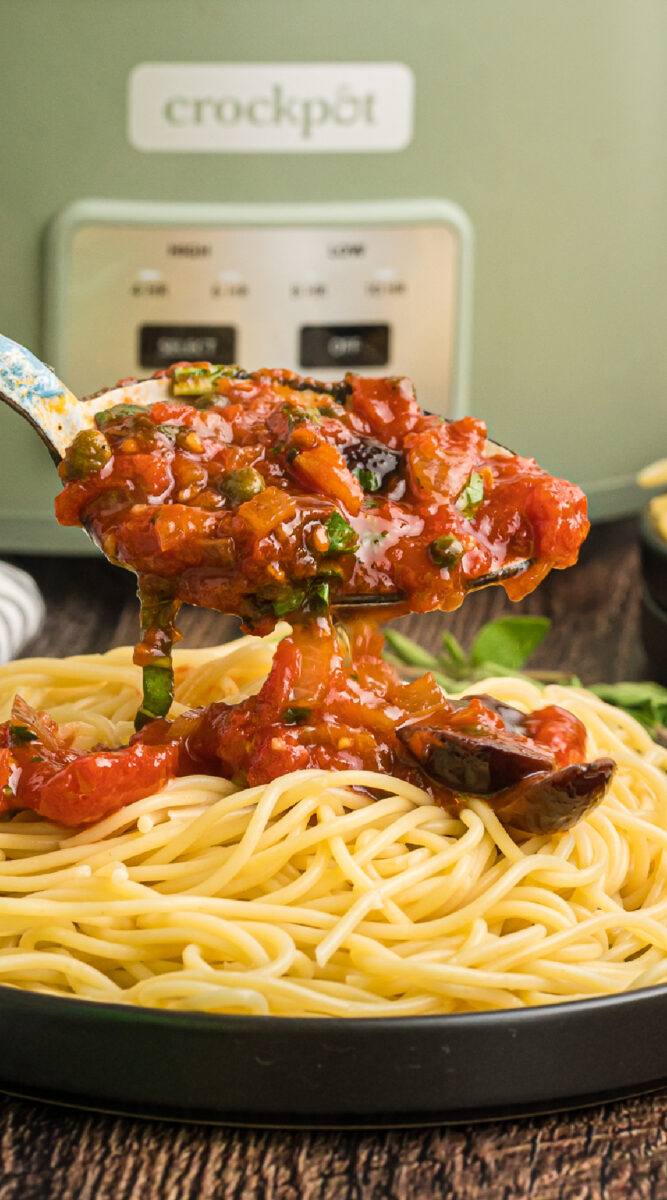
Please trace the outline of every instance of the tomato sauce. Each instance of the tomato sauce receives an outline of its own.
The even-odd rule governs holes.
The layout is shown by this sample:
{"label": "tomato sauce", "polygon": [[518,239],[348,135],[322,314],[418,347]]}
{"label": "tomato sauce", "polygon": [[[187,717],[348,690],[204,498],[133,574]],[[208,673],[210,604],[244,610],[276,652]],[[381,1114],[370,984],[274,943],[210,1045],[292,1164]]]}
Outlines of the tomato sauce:
{"label": "tomato sauce", "polygon": [[[586,729],[576,717],[555,705],[526,716],[485,696],[449,701],[431,674],[407,684],[382,657],[383,637],[375,627],[362,620],[354,621],[343,638],[323,616],[279,643],[269,675],[259,693],[238,704],[215,703],[183,713],[174,720],[150,721],[123,749],[80,752],[71,749],[48,716],[35,713],[19,700],[11,722],[0,728],[0,785],[7,789],[4,808],[28,807],[53,820],[75,825],[89,823],[156,790],[176,775],[207,773],[233,780],[240,787],[257,785],[300,769],[361,770],[399,777],[425,790],[455,816],[471,793],[507,805],[525,780],[547,780],[559,769],[584,760]],[[493,769],[464,790],[431,771],[428,751],[445,735],[457,769],[463,740],[472,743],[476,764],[481,752],[493,755]],[[521,810],[513,812],[515,828],[527,828]],[[602,795],[597,779],[595,794],[587,797],[592,806]]]}
{"label": "tomato sauce", "polygon": [[421,411],[409,379],[368,379],[348,374],[340,385],[325,384],[284,371],[245,372],[203,364],[183,364],[168,370],[173,398],[142,410],[125,404],[97,415],[98,430],[78,435],[60,469],[65,485],[55,504],[61,525],[84,525],[109,559],[137,572],[141,591],[241,616],[246,628],[263,635],[283,616],[294,622],[355,598],[385,596],[394,613],[458,608],[468,591],[496,572],[509,573],[501,582],[513,600],[528,594],[551,568],[571,565],[588,530],[585,495],[576,486],[548,475],[533,461],[490,446],[484,422],[467,417],[450,423]]}
{"label": "tomato sauce", "polygon": [[[253,372],[204,364],[178,364],[166,372],[171,397],[146,407],[123,404],[97,414],[96,428],[77,435],[59,469],[65,485],[55,504],[61,525],[83,524],[109,559],[138,573],[143,635],[134,658],[143,668],[144,698],[129,747],[75,751],[49,718],[17,700],[11,722],[0,728],[0,809],[27,807],[63,824],[86,824],[163,786],[170,777],[206,771],[252,787],[301,768],[374,771],[415,783],[456,814],[468,795],[479,795],[511,815],[512,827],[526,831],[565,828],[601,799],[614,767],[607,759],[585,765],[585,728],[574,716],[553,706],[529,717],[486,696],[450,701],[430,674],[406,684],[382,657],[382,634],[364,617],[349,622],[347,634],[332,623],[335,614],[380,596],[388,613],[456,608],[470,589],[499,581],[513,600],[531,591],[551,568],[572,565],[588,529],[585,496],[576,486],[548,475],[535,462],[488,443],[484,422],[470,418],[447,422],[421,411],[409,380],[347,377],[339,384],[325,384],[284,371]],[[167,720],[173,685],[171,650],[179,605],[185,602],[239,615],[247,629],[265,634],[282,618],[290,619],[294,634],[279,643],[270,674],[258,694],[234,706],[219,703]]]}

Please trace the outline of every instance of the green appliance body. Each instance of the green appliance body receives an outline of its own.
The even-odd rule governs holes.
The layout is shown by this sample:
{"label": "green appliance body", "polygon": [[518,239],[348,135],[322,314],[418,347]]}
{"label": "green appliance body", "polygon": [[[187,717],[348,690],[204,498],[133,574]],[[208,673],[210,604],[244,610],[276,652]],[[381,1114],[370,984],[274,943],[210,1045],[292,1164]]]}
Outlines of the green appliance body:
{"label": "green appliance body", "polygon": [[[413,374],[424,405],[452,416],[467,410],[485,418],[492,437],[585,487],[594,520],[618,516],[640,507],[636,470],[667,451],[667,150],[667,6],[660,0],[432,0],[337,0],[116,0],[112,5],[80,0],[5,0],[0,17],[2,80],[0,227],[0,330],[45,357],[79,395],[160,365],[168,358],[236,358],[246,366],[283,365],[328,378],[347,369]],[[91,547],[80,531],[58,529],[51,514],[58,481],[39,439],[9,411],[0,413],[0,551],[84,552]]]}

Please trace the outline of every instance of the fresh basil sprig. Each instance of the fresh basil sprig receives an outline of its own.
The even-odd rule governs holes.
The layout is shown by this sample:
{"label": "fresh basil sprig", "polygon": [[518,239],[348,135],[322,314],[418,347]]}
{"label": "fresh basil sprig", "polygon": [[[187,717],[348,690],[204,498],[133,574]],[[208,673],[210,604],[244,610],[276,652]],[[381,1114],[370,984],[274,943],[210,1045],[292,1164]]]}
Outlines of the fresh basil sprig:
{"label": "fresh basil sprig", "polygon": [[[398,665],[406,665],[431,671],[439,683],[448,691],[458,691],[490,675],[521,673],[520,669],[544,638],[550,627],[549,618],[526,616],[509,616],[491,621],[480,630],[467,654],[454,635],[447,631],[442,636],[442,650],[437,654],[431,654],[409,638],[395,630],[389,629],[385,631],[389,660]],[[558,674],[559,682],[572,682],[573,676]]]}
{"label": "fresh basil sprig", "polygon": [[627,681],[614,684],[595,684],[590,689],[605,702],[620,708],[629,713],[648,731],[655,740],[667,746],[667,689],[659,684],[651,681]]}
{"label": "fresh basil sprig", "polygon": [[[489,676],[504,674],[530,678],[533,682],[580,686],[580,681],[576,676],[557,671],[523,671],[525,664],[549,631],[551,623],[546,617],[508,616],[492,620],[481,628],[467,653],[451,633],[445,632],[442,637],[442,651],[433,655],[411,639],[395,630],[385,630],[387,649],[385,657],[396,666],[406,666],[432,672],[437,682],[448,692],[459,691]],[[588,689],[606,702],[627,712],[640,722],[655,740],[667,745],[667,689],[652,681],[630,681],[613,684],[602,683],[591,685]]]}

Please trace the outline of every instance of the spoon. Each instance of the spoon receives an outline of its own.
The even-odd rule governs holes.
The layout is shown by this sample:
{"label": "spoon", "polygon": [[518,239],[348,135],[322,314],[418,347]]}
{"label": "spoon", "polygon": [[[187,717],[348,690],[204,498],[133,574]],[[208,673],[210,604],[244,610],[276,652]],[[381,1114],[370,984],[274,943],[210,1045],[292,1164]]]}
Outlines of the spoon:
{"label": "spoon", "polygon": [[55,463],[59,463],[77,434],[95,426],[95,415],[120,403],[130,403],[150,407],[154,402],[169,397],[169,379],[151,379],[106,390],[94,397],[81,401],[73,394],[51,369],[23,346],[0,334],[0,399],[30,423],[45,443]]}
{"label": "spoon", "polygon": [[[64,456],[69,445],[80,431],[95,428],[95,414],[124,403],[147,407],[171,397],[169,377],[164,377],[125,384],[79,400],[55,374],[52,369],[21,345],[0,334],[0,399],[30,423],[45,443],[54,462],[58,464]],[[505,565],[497,571],[470,581],[467,590],[472,591],[496,584],[523,572],[531,565],[531,560],[523,559]],[[335,608],[378,606],[385,607],[400,604],[402,596],[395,592],[341,597]],[[512,454],[507,448],[488,439],[485,455]]]}

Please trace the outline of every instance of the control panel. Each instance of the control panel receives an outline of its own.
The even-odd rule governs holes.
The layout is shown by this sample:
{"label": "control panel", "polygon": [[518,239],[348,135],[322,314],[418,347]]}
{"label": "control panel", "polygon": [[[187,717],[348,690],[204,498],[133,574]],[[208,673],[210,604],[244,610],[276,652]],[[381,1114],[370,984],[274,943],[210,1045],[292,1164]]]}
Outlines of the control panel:
{"label": "control panel", "polygon": [[177,360],[207,360],[256,367],[286,367],[330,381],[349,370],[370,374],[407,374],[414,379],[422,406],[449,416],[465,412],[469,353],[471,233],[466,216],[455,206],[443,201],[341,205],[177,205],[88,201],[71,206],[56,222],[50,244],[47,358],[76,394],[83,396],[129,376],[142,377]]}

